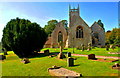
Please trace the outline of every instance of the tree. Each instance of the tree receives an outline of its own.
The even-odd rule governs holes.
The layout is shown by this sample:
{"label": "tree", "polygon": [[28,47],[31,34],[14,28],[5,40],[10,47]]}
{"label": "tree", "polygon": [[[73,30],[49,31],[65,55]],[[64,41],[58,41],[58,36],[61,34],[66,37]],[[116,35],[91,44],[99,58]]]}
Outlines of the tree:
{"label": "tree", "polygon": [[[46,24],[44,28],[46,33],[50,36],[53,31],[55,28],[55,27],[58,23],[58,21],[56,20],[51,20],[47,22],[47,26]],[[63,21],[59,21],[63,23],[66,30],[68,30],[67,23],[68,25],[67,20],[61,20]]]}
{"label": "tree", "polygon": [[106,32],[105,35],[105,39],[106,39],[105,43],[108,44],[109,44],[109,38],[111,34],[111,31],[110,30]]}
{"label": "tree", "polygon": [[120,45],[120,28],[113,28],[113,30],[111,31],[107,31],[106,34],[106,43],[113,44]]}
{"label": "tree", "polygon": [[98,23],[105,31],[104,26],[104,24],[100,21],[102,20],[98,20],[97,24]]}
{"label": "tree", "polygon": [[46,24],[44,28],[45,30],[45,31],[48,35],[52,35],[51,34],[58,22],[57,20],[51,20],[47,22],[47,26]]}
{"label": "tree", "polygon": [[8,46],[11,50],[13,50],[15,54],[19,56],[20,58],[27,57],[32,54],[35,52],[33,51],[37,51],[41,49],[41,47],[42,49],[45,42],[47,39],[47,35],[44,30],[44,29],[40,27],[37,23],[32,23],[28,20],[16,18],[17,19],[11,19],[7,24],[3,31],[2,44],[2,45],[6,50]]}
{"label": "tree", "polygon": [[68,25],[67,27],[68,23],[67,20],[61,20],[63,21],[59,21],[62,22],[64,25],[64,27],[67,31],[68,29]]}

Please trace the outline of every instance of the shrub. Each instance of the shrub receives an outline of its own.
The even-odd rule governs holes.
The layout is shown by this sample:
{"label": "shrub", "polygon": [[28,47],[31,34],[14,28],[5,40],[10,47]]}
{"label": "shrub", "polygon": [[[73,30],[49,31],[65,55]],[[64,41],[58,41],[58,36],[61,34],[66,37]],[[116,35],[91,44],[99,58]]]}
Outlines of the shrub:
{"label": "shrub", "polygon": [[17,19],[11,19],[7,24],[3,31],[2,44],[2,45],[6,50],[9,46],[10,49],[14,51],[14,53],[18,55],[20,58],[27,57],[33,53],[35,51],[37,51],[43,48],[43,46],[47,38],[47,36],[43,28],[42,28],[36,23],[32,23],[28,20],[16,18]]}

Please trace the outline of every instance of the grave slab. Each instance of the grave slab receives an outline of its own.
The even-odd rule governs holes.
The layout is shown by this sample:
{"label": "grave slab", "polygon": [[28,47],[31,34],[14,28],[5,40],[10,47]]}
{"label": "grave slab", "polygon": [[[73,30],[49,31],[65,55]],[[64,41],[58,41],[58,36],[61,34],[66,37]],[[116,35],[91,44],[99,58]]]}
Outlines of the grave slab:
{"label": "grave slab", "polygon": [[49,68],[48,71],[52,76],[57,76],[61,78],[61,77],[64,78],[75,78],[82,77],[82,74],[80,73],[75,72],[64,68]]}

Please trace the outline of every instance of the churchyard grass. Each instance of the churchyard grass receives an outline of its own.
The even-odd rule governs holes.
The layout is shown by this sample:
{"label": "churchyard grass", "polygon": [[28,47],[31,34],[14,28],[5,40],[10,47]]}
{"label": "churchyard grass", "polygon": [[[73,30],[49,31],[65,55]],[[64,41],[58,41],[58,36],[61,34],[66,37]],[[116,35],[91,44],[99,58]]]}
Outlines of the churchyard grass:
{"label": "churchyard grass", "polygon": [[[92,54],[93,54],[101,56],[113,56],[118,57],[120,55],[116,54],[108,54],[108,52],[120,52],[119,48],[117,46],[114,50],[110,48],[109,51],[106,51],[106,48],[101,48],[95,47],[95,48],[89,51],[86,50],[82,51],[75,48],[74,49],[74,53],[73,52],[73,48],[64,48],[67,49],[62,51],[65,52],[70,52],[74,54],[87,54],[85,55]],[[59,54],[60,49],[58,48],[46,48],[41,50],[49,49],[51,53],[52,52],[55,53],[53,52],[58,52]]]}
{"label": "churchyard grass", "polygon": [[66,61],[67,59],[60,60],[55,57],[48,57],[48,56],[31,58],[29,59],[31,63],[25,64],[21,63],[21,59],[20,59],[11,51],[9,51],[7,56],[7,60],[6,58],[3,62],[2,60],[2,76],[50,76],[47,70],[49,68],[53,66],[53,65],[60,66],[61,66],[70,70],[77,71],[75,72],[82,73],[83,76],[117,76],[118,74],[118,70],[112,69],[111,70],[111,66],[116,62],[111,63],[109,62],[103,62],[88,60],[87,57],[77,57],[73,56],[73,58],[77,58],[77,60],[74,60],[74,65],[76,66],[71,67],[67,67],[67,61]]}

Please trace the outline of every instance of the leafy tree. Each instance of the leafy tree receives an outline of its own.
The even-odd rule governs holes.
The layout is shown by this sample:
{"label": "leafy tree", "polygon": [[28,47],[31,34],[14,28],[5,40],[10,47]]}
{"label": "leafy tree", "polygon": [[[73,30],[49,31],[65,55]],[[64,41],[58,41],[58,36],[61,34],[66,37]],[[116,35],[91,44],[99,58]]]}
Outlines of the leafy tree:
{"label": "leafy tree", "polygon": [[16,18],[17,19],[11,19],[7,24],[3,31],[2,44],[2,45],[6,50],[9,46],[10,49],[14,51],[14,53],[18,55],[20,58],[27,57],[30,55],[31,55],[35,52],[33,51],[37,51],[41,49],[42,47],[43,49],[43,46],[46,40],[47,36],[43,28],[42,28],[36,23],[32,23],[28,20]]}
{"label": "leafy tree", "polygon": [[115,44],[120,45],[120,28],[115,28],[111,31],[106,32],[106,43],[113,44]]}
{"label": "leafy tree", "polygon": [[44,28],[45,30],[45,31],[48,35],[52,35],[51,34],[55,27],[58,22],[57,20],[51,20],[47,22],[47,26],[46,24]]}
{"label": "leafy tree", "polygon": [[105,31],[104,26],[104,24],[100,21],[102,20],[98,20],[97,24],[98,23]]}
{"label": "leafy tree", "polygon": [[63,23],[66,30],[68,30],[68,25],[67,27],[68,23],[67,20],[62,20],[61,22]]}
{"label": "leafy tree", "polygon": [[105,43],[108,44],[109,44],[109,38],[111,34],[111,31],[110,30],[106,32],[105,35],[105,39],[106,39]]}
{"label": "leafy tree", "polygon": [[[55,27],[58,23],[58,21],[56,20],[51,20],[46,23],[49,25],[45,25],[44,30],[45,28],[45,32],[50,36]],[[63,23],[66,30],[68,30],[67,24],[68,24],[67,20],[61,20],[63,21],[59,21]]]}

